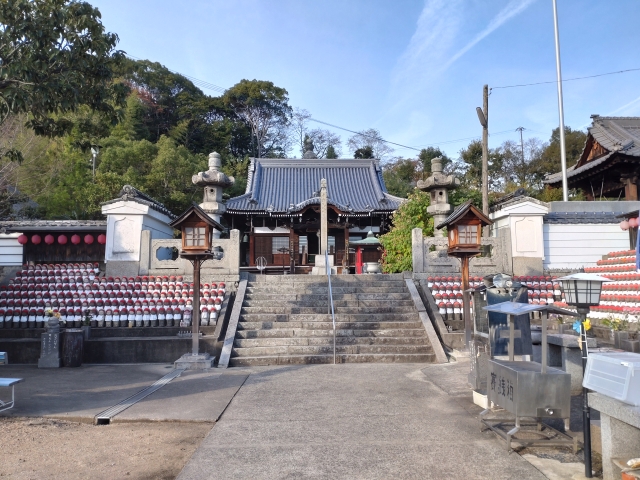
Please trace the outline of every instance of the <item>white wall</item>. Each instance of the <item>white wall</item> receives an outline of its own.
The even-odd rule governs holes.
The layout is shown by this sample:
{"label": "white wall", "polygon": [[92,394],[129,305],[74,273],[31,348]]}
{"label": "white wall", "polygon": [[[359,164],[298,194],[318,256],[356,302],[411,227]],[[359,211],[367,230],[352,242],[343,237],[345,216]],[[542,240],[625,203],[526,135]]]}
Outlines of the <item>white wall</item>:
{"label": "white wall", "polygon": [[16,239],[22,234],[18,233],[12,233],[10,234],[0,234],[0,266],[18,266],[22,265],[23,257],[23,246]]}
{"label": "white wall", "polygon": [[543,228],[544,246],[544,269],[551,269],[565,268],[576,269],[586,266],[596,266],[596,262],[601,259],[603,255],[613,251],[629,250],[629,239],[628,232],[621,230],[618,224],[544,224]]}

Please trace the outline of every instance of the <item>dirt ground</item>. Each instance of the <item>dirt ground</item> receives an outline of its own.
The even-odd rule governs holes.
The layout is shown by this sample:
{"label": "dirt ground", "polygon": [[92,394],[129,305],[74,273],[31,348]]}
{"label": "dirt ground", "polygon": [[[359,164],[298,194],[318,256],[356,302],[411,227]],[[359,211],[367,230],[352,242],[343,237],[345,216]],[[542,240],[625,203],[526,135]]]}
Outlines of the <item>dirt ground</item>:
{"label": "dirt ground", "polygon": [[202,440],[212,428],[213,423],[125,423],[100,426],[43,418],[0,418],[0,478],[17,479],[119,479],[123,478],[138,479],[175,479]]}

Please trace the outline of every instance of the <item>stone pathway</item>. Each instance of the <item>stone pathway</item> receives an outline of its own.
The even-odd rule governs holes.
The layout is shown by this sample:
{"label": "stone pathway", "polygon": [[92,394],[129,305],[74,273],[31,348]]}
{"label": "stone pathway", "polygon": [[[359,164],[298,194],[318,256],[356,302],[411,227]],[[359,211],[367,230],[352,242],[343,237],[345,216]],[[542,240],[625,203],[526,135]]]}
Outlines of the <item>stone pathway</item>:
{"label": "stone pathway", "polygon": [[244,479],[315,478],[338,479],[426,479],[542,479],[546,477],[516,453],[509,454],[490,432],[480,433],[479,423],[463,400],[463,376],[447,369],[464,368],[456,365],[428,366],[417,364],[348,364],[335,366],[331,365],[250,368],[251,374],[214,427],[177,478],[181,480],[209,478]]}

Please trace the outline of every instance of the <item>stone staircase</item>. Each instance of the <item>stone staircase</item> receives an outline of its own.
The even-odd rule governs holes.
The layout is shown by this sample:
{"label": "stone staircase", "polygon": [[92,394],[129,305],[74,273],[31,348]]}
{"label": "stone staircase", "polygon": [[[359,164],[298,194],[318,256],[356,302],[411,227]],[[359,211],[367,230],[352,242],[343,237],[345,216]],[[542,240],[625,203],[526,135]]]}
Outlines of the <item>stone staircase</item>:
{"label": "stone staircase", "polygon": [[[256,277],[248,284],[234,343],[230,366],[242,366],[333,363],[333,339],[331,314],[327,314],[328,309],[327,276],[292,275]],[[406,362],[427,363],[435,362],[435,356],[423,326],[401,275],[332,276],[334,307],[336,318],[336,363]]]}

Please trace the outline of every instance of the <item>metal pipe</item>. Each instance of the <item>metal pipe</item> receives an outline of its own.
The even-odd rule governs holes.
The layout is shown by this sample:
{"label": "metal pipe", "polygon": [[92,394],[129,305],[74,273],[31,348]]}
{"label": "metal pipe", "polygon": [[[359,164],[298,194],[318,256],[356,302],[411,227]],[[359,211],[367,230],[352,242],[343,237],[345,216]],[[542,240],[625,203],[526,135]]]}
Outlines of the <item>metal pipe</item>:
{"label": "metal pipe", "polygon": [[[584,438],[583,443],[585,470],[585,478],[592,478],[592,461],[591,442],[590,419],[590,409],[588,403],[588,389],[583,386],[583,436]],[[585,328],[583,323],[586,319],[586,316],[589,311],[589,307],[584,308],[578,308],[577,310],[580,316],[581,327],[582,347],[582,356],[583,378],[585,376],[588,352],[587,354],[587,337]]]}
{"label": "metal pipe", "polygon": [[558,20],[556,0],[552,0],[553,4],[555,41],[556,60],[557,80],[558,101],[559,121],[560,147],[561,155],[562,186],[563,194],[563,201],[568,201],[568,186],[567,173],[566,156],[565,133],[564,120],[563,103],[562,80],[561,68],[559,35],[558,24]]}

